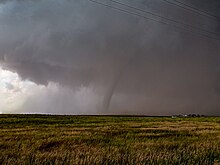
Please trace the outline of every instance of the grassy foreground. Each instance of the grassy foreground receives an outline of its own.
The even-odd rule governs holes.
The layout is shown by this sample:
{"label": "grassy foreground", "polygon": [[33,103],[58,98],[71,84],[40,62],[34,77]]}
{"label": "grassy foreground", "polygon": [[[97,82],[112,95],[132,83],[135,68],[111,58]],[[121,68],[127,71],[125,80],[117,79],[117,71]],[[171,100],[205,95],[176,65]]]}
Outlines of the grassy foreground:
{"label": "grassy foreground", "polygon": [[0,164],[7,164],[11,165],[16,164],[91,164],[175,164],[219,164],[220,160],[220,118],[214,117],[192,118],[177,118],[173,119],[168,117],[143,117],[97,116],[63,116],[41,115],[0,115]]}

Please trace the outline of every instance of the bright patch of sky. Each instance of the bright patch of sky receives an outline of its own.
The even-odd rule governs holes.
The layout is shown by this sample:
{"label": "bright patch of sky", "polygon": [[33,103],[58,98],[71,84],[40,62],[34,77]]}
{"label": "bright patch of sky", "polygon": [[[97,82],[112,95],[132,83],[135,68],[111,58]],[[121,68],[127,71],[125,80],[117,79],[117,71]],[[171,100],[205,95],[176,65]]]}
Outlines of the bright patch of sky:
{"label": "bright patch of sky", "polygon": [[92,87],[87,87],[81,86],[75,91],[71,90],[68,88],[63,87],[58,84],[50,82],[47,86],[39,85],[32,82],[28,80],[22,80],[17,73],[14,73],[0,68],[0,114],[4,114],[13,113],[13,114],[20,113],[36,113],[59,114],[78,114],[93,113],[97,110],[97,106],[100,102],[98,95],[95,92]]}
{"label": "bright patch of sky", "polygon": [[1,67],[0,69],[0,113],[19,113],[23,105],[27,99],[27,98],[31,96],[37,91],[39,91],[46,87],[43,86],[40,86],[30,81],[26,80],[21,80],[17,73],[9,72],[11,71],[3,70]]}

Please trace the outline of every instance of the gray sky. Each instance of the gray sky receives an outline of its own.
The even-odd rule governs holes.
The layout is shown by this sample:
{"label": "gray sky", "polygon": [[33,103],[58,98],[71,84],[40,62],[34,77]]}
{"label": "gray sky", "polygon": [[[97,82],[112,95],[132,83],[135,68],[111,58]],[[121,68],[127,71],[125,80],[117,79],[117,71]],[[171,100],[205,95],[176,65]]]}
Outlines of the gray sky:
{"label": "gray sky", "polygon": [[[140,9],[138,11],[133,8],[106,0],[97,1],[122,10],[117,10],[86,0],[5,0],[0,2],[0,67],[5,71],[1,71],[1,89],[0,98],[9,98],[15,106],[9,109],[8,100],[0,102],[1,113],[36,113],[83,114],[129,114],[162,115],[189,113],[196,113],[212,115],[219,115],[220,102],[219,84],[220,74],[218,61],[220,61],[219,52],[220,46],[220,2],[216,0],[177,0],[182,3],[170,0],[115,0],[119,2]],[[188,4],[194,8],[187,7],[183,5]]]}

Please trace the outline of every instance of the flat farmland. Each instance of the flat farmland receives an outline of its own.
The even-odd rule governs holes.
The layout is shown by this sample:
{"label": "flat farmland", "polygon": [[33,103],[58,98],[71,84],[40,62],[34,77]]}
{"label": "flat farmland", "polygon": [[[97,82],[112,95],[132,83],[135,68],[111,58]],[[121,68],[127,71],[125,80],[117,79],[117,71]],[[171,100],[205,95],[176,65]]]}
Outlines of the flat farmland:
{"label": "flat farmland", "polygon": [[161,117],[122,116],[70,116],[48,115],[0,115],[0,164],[7,164],[11,165],[18,164],[56,164],[87,164],[148,164],[191,164],[219,164],[220,160],[220,117],[181,118]]}

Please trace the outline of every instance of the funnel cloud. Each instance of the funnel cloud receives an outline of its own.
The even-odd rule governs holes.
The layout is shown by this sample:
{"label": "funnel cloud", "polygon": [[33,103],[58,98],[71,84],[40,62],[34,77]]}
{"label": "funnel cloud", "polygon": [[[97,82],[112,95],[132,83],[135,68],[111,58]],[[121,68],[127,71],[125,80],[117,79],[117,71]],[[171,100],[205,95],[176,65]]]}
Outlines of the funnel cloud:
{"label": "funnel cloud", "polygon": [[[125,114],[148,115],[166,115],[190,113],[197,113],[207,115],[220,115],[220,19],[220,2],[216,0],[181,0],[181,4],[171,0],[117,0],[113,1],[107,0],[99,0],[95,1],[85,0],[1,0],[0,5],[0,67],[4,69],[18,74],[22,81],[30,81],[41,88],[35,87],[34,93],[25,99],[17,112],[26,113],[90,114]],[[6,88],[13,88],[10,84]]]}

